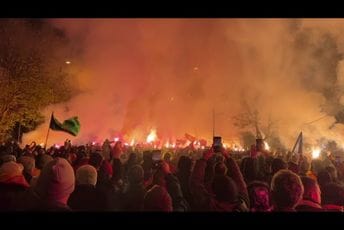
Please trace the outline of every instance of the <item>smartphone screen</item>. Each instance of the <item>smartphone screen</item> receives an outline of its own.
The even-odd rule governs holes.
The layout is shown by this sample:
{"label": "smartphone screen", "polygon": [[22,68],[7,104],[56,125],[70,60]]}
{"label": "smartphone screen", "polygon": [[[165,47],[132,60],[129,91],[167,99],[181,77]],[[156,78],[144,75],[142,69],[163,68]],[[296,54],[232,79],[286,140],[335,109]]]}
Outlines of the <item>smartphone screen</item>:
{"label": "smartphone screen", "polygon": [[216,146],[222,146],[222,137],[218,136],[214,136],[216,137],[213,137],[213,145]]}

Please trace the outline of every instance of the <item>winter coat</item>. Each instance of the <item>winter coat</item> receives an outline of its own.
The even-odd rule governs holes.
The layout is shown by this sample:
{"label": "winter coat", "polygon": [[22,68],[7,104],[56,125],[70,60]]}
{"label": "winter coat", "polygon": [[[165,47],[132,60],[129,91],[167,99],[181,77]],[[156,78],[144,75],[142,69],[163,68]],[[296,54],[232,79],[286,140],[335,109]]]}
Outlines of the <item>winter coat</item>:
{"label": "winter coat", "polygon": [[70,208],[77,211],[104,211],[106,208],[106,200],[104,194],[103,194],[92,185],[76,185],[75,189],[68,199],[68,203],[67,203]]}
{"label": "winter coat", "polygon": [[0,183],[0,211],[15,211],[22,210],[23,208],[23,200],[27,194],[28,189],[28,185],[24,183]]}
{"label": "winter coat", "polygon": [[320,212],[324,211],[322,207],[318,204],[312,201],[308,200],[303,200],[299,202],[299,203],[295,209],[299,212]]}
{"label": "winter coat", "polygon": [[[206,189],[204,182],[205,169],[207,165],[207,161],[201,159],[197,161],[193,171],[191,175],[190,184],[190,190],[193,197],[194,211],[248,211],[247,205],[243,199],[238,199],[238,202],[233,203],[223,202],[219,201],[215,199],[215,195]],[[241,178],[242,180],[242,175]]]}
{"label": "winter coat", "polygon": [[129,184],[126,190],[126,191],[123,192],[121,202],[121,211],[141,211],[143,210],[144,200],[144,196],[146,192],[146,189],[145,189],[143,184],[135,184],[131,185]]}

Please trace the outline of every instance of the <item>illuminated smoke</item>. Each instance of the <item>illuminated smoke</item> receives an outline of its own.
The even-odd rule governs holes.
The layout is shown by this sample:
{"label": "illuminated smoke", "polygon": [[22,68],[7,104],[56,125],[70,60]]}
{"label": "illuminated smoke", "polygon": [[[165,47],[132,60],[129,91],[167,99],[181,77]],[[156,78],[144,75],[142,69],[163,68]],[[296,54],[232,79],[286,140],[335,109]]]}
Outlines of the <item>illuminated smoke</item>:
{"label": "illuminated smoke", "polygon": [[[242,100],[247,100],[251,106],[258,108],[263,124],[270,118],[276,121],[276,134],[287,147],[291,147],[300,131],[303,130],[305,143],[313,143],[322,136],[340,142],[344,130],[343,125],[338,124],[329,129],[335,120],[334,116],[343,100],[340,86],[344,85],[344,63],[341,55],[344,50],[344,20],[313,20],[241,19],[65,19],[51,21],[54,25],[65,30],[67,35],[78,51],[73,58],[65,57],[71,63],[67,66],[76,72],[76,81],[82,92],[68,103],[49,107],[45,112],[47,120],[52,109],[61,120],[78,115],[82,127],[79,136],[71,140],[77,143],[97,142],[120,135],[127,141],[145,141],[151,127],[155,127],[160,138],[171,143],[188,132],[199,138],[212,139],[212,109],[216,111],[215,135],[221,135],[226,143],[237,142],[240,132],[233,124],[232,118],[242,109]],[[24,142],[44,140],[48,124],[46,123],[37,130],[25,136]],[[65,133],[50,132],[49,144],[62,143],[67,137]],[[331,115],[310,125],[304,124],[327,114]]]}

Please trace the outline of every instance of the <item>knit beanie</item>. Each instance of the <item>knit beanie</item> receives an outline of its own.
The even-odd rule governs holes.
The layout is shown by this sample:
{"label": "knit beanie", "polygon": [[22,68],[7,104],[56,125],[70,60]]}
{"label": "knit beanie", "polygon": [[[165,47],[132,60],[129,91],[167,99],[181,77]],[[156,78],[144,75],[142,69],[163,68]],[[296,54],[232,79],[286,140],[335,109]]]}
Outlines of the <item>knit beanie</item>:
{"label": "knit beanie", "polygon": [[78,184],[96,185],[97,181],[97,170],[92,166],[87,164],[78,168],[76,172],[76,180]]}
{"label": "knit beanie", "polygon": [[75,182],[75,178],[73,169],[69,162],[66,159],[57,157],[52,161],[47,164],[43,169],[37,181],[35,188],[35,190],[39,196],[43,199],[50,200],[57,200],[65,197],[70,195],[74,190]]}

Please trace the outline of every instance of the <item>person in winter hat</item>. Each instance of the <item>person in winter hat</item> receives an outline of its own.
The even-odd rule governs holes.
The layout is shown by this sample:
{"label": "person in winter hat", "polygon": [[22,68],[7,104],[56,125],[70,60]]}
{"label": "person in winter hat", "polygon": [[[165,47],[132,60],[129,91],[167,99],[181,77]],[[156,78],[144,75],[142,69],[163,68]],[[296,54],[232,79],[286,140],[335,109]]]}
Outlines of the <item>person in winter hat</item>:
{"label": "person in winter hat", "polygon": [[23,199],[29,187],[29,185],[26,180],[22,173],[24,168],[22,165],[12,161],[10,161],[1,165],[0,170],[0,211],[4,211],[21,210],[23,203],[22,199]]}
{"label": "person in winter hat", "polygon": [[7,162],[11,161],[16,162],[16,158],[15,156],[10,154],[6,154],[6,155],[1,156],[0,161],[0,165]]}
{"label": "person in winter hat", "polygon": [[143,210],[144,198],[146,191],[144,184],[144,171],[141,165],[138,164],[131,167],[128,172],[128,183],[123,193],[122,205],[122,210],[125,211],[139,211]]}
{"label": "person in winter hat", "polygon": [[33,174],[35,167],[35,162],[34,158],[27,156],[23,156],[18,159],[18,163],[21,163],[24,167],[23,174],[28,183],[30,184],[30,182],[33,176]]}
{"label": "person in winter hat", "polygon": [[304,190],[302,182],[299,176],[293,172],[289,170],[281,170],[275,174],[272,179],[271,186],[272,196],[274,211],[280,211],[291,212],[295,211],[295,208],[301,200],[303,195]]}
{"label": "person in winter hat", "polygon": [[53,159],[50,155],[46,154],[41,154],[36,157],[35,166],[36,166],[32,177],[30,181],[30,187],[33,188],[34,188],[37,182],[37,181],[42,169],[43,169],[45,165],[52,161],[53,161]]}
{"label": "person in winter hat", "polygon": [[70,194],[74,191],[75,185],[75,178],[73,168],[67,160],[63,158],[57,157],[52,161],[47,164],[43,169],[37,181],[33,194],[34,196],[28,208],[32,210],[65,211],[70,210],[67,204]]}
{"label": "person in winter hat", "polygon": [[76,184],[75,189],[70,196],[68,200],[68,206],[74,210],[81,211],[104,211],[106,208],[106,199],[104,195],[98,190],[97,190],[95,186],[97,182],[97,170],[92,166],[87,164],[78,168],[76,172]]}
{"label": "person in winter hat", "polygon": [[250,202],[250,211],[255,212],[270,212],[272,208],[271,205],[271,198],[269,185],[267,183],[260,181],[252,181],[248,186],[248,191]]}
{"label": "person in winter hat", "polygon": [[288,168],[288,164],[282,159],[278,158],[274,158],[276,159],[273,159],[271,166],[272,171],[272,175],[273,175],[278,172],[278,171],[282,169],[286,169]]}
{"label": "person in winter hat", "polygon": [[319,185],[316,180],[306,176],[302,176],[301,179],[304,189],[303,198],[299,203],[296,208],[297,211],[314,212],[324,211],[323,210],[321,206],[321,191]]}
{"label": "person in winter hat", "polygon": [[97,182],[97,170],[92,166],[87,164],[78,168],[78,169],[76,172],[76,181],[78,185],[91,185],[95,186]]}

